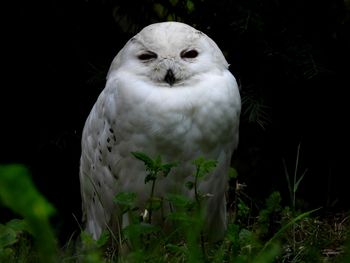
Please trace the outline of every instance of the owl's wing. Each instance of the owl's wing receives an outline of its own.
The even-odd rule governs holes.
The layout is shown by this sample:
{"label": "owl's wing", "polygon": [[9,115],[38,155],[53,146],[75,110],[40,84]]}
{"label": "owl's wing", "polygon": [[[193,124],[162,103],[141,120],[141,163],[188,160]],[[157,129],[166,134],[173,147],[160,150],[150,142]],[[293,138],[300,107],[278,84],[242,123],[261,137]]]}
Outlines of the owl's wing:
{"label": "owl's wing", "polygon": [[115,194],[115,189],[118,189],[118,174],[113,170],[120,160],[120,154],[115,146],[119,143],[116,135],[115,126],[115,118],[112,125],[110,118],[106,111],[114,111],[115,116],[118,110],[114,96],[116,96],[116,89],[108,87],[108,81],[107,86],[101,94],[91,111],[84,126],[82,137],[82,152],[80,162],[80,181],[82,201],[83,221],[85,221],[87,231],[92,234],[93,238],[98,239],[104,229],[109,228],[118,229],[119,226],[113,226],[110,222],[118,222],[116,212],[117,210],[113,201]]}

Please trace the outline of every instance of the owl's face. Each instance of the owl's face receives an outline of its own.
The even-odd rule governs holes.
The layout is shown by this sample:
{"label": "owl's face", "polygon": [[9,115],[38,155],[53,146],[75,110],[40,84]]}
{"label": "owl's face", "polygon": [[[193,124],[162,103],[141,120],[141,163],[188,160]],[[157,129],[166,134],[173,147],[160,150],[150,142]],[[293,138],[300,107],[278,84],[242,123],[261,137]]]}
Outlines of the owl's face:
{"label": "owl's face", "polygon": [[189,80],[192,83],[200,79],[200,75],[215,70],[223,70],[227,69],[228,65],[222,53],[213,40],[201,32],[185,24],[176,22],[166,22],[149,25],[128,41],[125,46],[119,53],[113,62],[109,74],[113,74],[113,71],[121,70],[130,72],[139,79],[163,87],[178,87],[188,84]]}

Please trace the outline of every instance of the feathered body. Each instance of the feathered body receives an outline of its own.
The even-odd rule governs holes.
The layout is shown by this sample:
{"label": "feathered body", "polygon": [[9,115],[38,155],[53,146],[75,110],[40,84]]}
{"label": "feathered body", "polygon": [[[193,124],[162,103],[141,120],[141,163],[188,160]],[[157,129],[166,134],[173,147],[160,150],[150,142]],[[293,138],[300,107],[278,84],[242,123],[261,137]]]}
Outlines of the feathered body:
{"label": "feathered body", "polygon": [[212,194],[206,203],[206,226],[209,237],[216,240],[223,237],[226,227],[226,206],[225,195],[228,171],[232,154],[238,143],[238,135],[240,108],[240,97],[236,81],[228,69],[228,65],[222,53],[213,41],[204,34],[185,24],[173,22],[165,22],[148,26],[128,42],[113,61],[108,74],[106,86],[98,98],[87,120],[83,131],[80,175],[83,210],[87,230],[97,239],[106,227],[115,231],[128,224],[127,219],[122,220],[118,206],[112,201],[118,192],[136,192],[138,207],[143,208],[150,194],[151,185],[144,182],[146,173],[144,164],[133,156],[131,152],[142,152],[152,157],[160,155],[165,162],[175,161],[180,162],[166,178],[161,177],[157,180],[154,196],[164,197],[165,193],[180,193],[191,197],[195,194],[184,185],[193,175],[195,168],[191,161],[200,156],[218,161],[217,168],[199,182],[199,192]]}

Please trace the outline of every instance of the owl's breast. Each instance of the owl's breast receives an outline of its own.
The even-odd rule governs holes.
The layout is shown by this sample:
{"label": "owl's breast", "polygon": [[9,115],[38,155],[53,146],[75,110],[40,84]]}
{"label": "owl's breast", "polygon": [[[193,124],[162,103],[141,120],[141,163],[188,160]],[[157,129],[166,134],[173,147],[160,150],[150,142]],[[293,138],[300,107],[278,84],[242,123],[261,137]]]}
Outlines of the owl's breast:
{"label": "owl's breast", "polygon": [[234,140],[239,120],[240,100],[236,82],[231,74],[229,72],[222,74],[206,75],[207,81],[196,81],[193,85],[173,88],[160,87],[137,81],[133,82],[123,83],[123,78],[118,81],[118,91],[115,97],[117,108],[115,127],[134,150],[143,151],[149,154],[157,154],[168,156],[187,158],[185,156],[202,155],[211,152]]}

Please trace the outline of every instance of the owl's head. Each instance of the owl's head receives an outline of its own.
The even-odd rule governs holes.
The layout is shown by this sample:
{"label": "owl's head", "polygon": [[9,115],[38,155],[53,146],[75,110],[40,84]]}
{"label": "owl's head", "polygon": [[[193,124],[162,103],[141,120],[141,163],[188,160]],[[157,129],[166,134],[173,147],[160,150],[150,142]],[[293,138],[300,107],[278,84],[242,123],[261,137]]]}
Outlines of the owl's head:
{"label": "owl's head", "polygon": [[108,74],[109,77],[115,73],[122,70],[132,74],[136,77],[145,81],[151,82],[155,85],[167,87],[174,87],[183,85],[190,81],[195,81],[201,77],[201,74],[205,74],[209,72],[227,70],[228,64],[221,51],[212,39],[203,33],[188,25],[177,22],[164,22],[150,25],[141,30],[138,34],[131,38],[118,54],[113,61]]}

